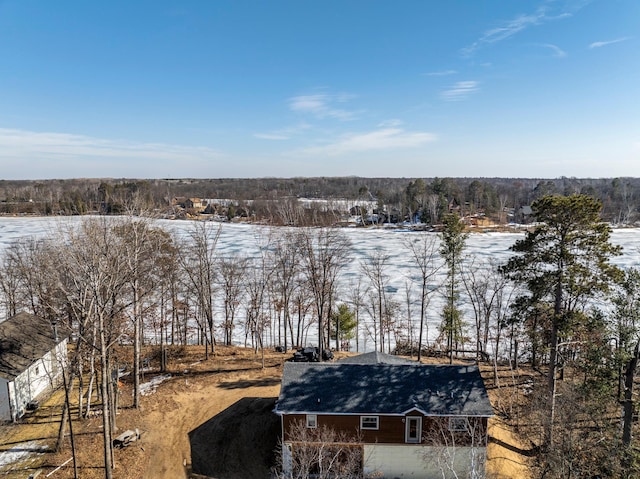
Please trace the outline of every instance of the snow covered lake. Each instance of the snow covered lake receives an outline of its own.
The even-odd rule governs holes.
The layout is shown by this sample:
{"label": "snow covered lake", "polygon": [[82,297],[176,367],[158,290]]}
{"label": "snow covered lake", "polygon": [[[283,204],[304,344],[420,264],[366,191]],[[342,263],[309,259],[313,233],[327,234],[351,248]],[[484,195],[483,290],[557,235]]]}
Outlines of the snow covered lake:
{"label": "snow covered lake", "polygon": [[[424,233],[382,228],[378,229],[346,228],[342,230],[351,242],[351,261],[342,272],[340,281],[342,286],[353,284],[363,276],[361,268],[362,263],[373,251],[380,250],[389,257],[386,269],[388,280],[388,290],[401,305],[406,303],[406,287],[418,274],[410,256],[403,244],[403,239]],[[236,254],[251,257],[258,255],[259,245],[268,234],[268,228],[254,225],[223,223],[206,223],[213,228],[221,228],[220,235],[216,248],[217,254],[224,256]],[[0,253],[12,242],[21,237],[40,237],[49,234],[61,225],[75,224],[82,221],[82,217],[47,218],[41,217],[1,217],[0,222]],[[472,233],[468,238],[465,254],[477,261],[490,259],[500,263],[505,262],[511,254],[509,248],[516,240],[524,237],[524,233]],[[612,242],[623,247],[623,255],[613,258],[612,263],[624,268],[640,265],[640,229],[618,229],[613,231]],[[157,225],[182,237],[186,236],[194,224],[188,221],[157,220]],[[428,316],[429,329],[431,338],[440,321],[441,301],[438,295],[434,295]],[[438,283],[444,279],[445,272],[443,270],[433,282]],[[418,287],[415,283],[412,287],[412,297],[417,293]],[[346,301],[347,297],[338,299]],[[367,281],[362,277],[363,284]]]}

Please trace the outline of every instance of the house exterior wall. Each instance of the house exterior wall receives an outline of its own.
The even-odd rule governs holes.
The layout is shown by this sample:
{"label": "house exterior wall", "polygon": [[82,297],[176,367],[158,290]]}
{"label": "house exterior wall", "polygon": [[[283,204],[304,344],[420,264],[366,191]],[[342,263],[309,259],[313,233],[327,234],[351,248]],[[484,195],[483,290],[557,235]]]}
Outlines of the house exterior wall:
{"label": "house exterior wall", "polygon": [[[3,380],[0,384],[0,420],[15,420],[24,415],[27,403],[35,399],[49,388],[58,385],[61,377],[62,367],[67,363],[67,341],[66,339],[34,363],[12,381]],[[6,390],[7,406],[3,407]]]}
{"label": "house exterior wall", "polygon": [[[416,445],[390,445],[364,444],[363,451],[364,472],[366,476],[395,479],[435,479],[463,477],[484,477],[484,472],[486,453],[486,447],[473,448],[469,447],[461,447],[451,448]],[[470,475],[473,468],[478,472],[477,476]]]}
{"label": "house exterior wall", "polygon": [[12,420],[11,411],[9,389],[9,381],[3,378],[0,378],[0,420],[4,421],[8,421]]}
{"label": "house exterior wall", "polygon": [[[325,415],[317,414],[317,426],[331,428],[338,432],[342,432],[359,438],[362,443],[395,444],[405,444],[405,435],[406,417],[422,417],[422,430],[420,437],[427,438],[431,442],[438,439],[438,435],[447,430],[449,417],[439,417],[425,416],[416,411],[411,411],[405,416],[377,415],[379,419],[379,430],[360,430],[360,415]],[[306,415],[302,414],[283,415],[282,420],[285,442],[292,439],[289,435],[290,429],[294,422],[300,421],[305,422]],[[460,446],[471,445],[472,437],[467,433],[454,433],[455,443]],[[486,432],[487,418],[468,418],[470,422],[476,422]]]}
{"label": "house exterior wall", "polygon": [[[363,444],[362,449],[362,462],[364,476],[382,479],[450,479],[466,477],[484,477],[485,473],[486,453],[486,447],[453,447],[416,445],[384,444]],[[282,450],[282,471],[285,478],[292,477],[292,461],[294,452],[290,443],[284,443]]]}

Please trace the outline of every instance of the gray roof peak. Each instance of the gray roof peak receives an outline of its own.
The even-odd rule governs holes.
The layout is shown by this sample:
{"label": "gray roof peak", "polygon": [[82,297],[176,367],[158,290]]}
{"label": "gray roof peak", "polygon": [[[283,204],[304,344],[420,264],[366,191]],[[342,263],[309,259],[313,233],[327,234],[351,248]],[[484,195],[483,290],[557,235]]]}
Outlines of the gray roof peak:
{"label": "gray roof peak", "polygon": [[474,365],[427,365],[408,361],[393,364],[372,362],[358,363],[339,361],[334,363],[286,363],[283,372],[282,386],[276,409],[279,414],[311,413],[324,414],[403,414],[407,411],[417,409],[428,415],[492,416],[493,412],[479,369]]}

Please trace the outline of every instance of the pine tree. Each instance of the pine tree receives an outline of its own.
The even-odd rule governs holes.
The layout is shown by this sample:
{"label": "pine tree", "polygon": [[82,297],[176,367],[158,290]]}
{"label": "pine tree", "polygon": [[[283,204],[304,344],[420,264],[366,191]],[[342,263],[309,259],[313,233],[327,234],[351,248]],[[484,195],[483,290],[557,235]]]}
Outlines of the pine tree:
{"label": "pine tree", "polygon": [[585,317],[582,313],[586,300],[607,292],[613,282],[621,277],[621,271],[609,262],[610,258],[620,254],[621,248],[610,243],[611,228],[600,220],[601,202],[589,196],[576,194],[569,196],[549,195],[536,200],[532,205],[533,213],[539,224],[534,230],[527,233],[524,239],[517,241],[510,249],[517,254],[509,260],[503,269],[512,280],[524,286],[527,293],[516,300],[517,312],[523,322],[528,311],[538,310],[546,304],[549,308],[548,334],[550,350],[547,397],[547,422],[545,426],[545,447],[550,447],[553,442],[553,430],[555,413],[558,360],[558,346],[567,339],[576,323]]}
{"label": "pine tree", "polygon": [[464,232],[465,226],[457,215],[453,214],[443,216],[443,224],[442,241],[440,249],[440,253],[444,260],[447,268],[447,282],[445,290],[446,303],[442,311],[443,322],[441,330],[447,336],[447,347],[450,363],[452,362],[454,346],[462,340],[462,317],[458,308],[459,294],[458,287],[464,250],[468,234]]}

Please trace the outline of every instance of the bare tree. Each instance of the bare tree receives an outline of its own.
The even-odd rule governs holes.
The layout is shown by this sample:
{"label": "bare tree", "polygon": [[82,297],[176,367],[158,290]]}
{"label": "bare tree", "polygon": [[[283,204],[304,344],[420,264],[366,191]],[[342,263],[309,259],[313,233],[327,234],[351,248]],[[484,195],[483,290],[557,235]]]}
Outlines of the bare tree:
{"label": "bare tree", "polygon": [[123,257],[129,270],[131,302],[131,308],[128,315],[133,325],[133,367],[134,389],[134,408],[138,409],[140,401],[140,380],[141,346],[144,323],[143,310],[143,302],[154,293],[157,278],[153,275],[160,265],[165,263],[160,256],[164,254],[171,254],[171,237],[165,232],[153,227],[149,219],[137,217],[127,217],[114,231],[121,239]]}
{"label": "bare tree", "polygon": [[248,272],[246,280],[247,306],[247,330],[251,333],[256,351],[260,348],[263,369],[265,367],[264,344],[264,334],[268,324],[268,315],[265,311],[265,305],[267,297],[268,284],[273,271],[267,261],[264,251],[261,251],[260,257],[251,259],[248,266]]}
{"label": "bare tree", "polygon": [[322,425],[317,428],[309,428],[301,421],[295,421],[286,433],[286,441],[281,441],[279,458],[279,477],[289,479],[305,479],[311,477],[322,479],[330,479],[338,477],[345,479],[361,479],[363,475],[362,467],[363,451],[358,438]]}
{"label": "bare tree", "polygon": [[269,252],[270,262],[273,266],[273,283],[274,291],[277,296],[278,312],[278,343],[280,344],[280,311],[284,316],[283,320],[284,332],[284,351],[286,352],[288,348],[287,335],[287,327],[292,333],[292,325],[290,313],[290,303],[296,287],[296,280],[299,273],[300,241],[300,237],[298,233],[288,229],[282,232],[272,232],[272,247]]}
{"label": "bare tree", "polygon": [[128,307],[126,300],[125,288],[131,283],[130,270],[122,253],[121,238],[114,234],[111,222],[102,218],[83,221],[77,229],[70,229],[64,232],[64,241],[57,244],[58,253],[56,257],[58,275],[56,276],[61,293],[64,297],[73,317],[78,318],[85,323],[90,322],[95,324],[96,343],[89,337],[81,337],[85,342],[99,351],[101,370],[101,385],[105,475],[107,479],[112,479],[113,459],[112,433],[115,429],[116,395],[112,373],[112,348],[122,334],[124,310]]}
{"label": "bare tree", "polygon": [[437,289],[436,285],[431,284],[443,264],[436,261],[439,257],[437,236],[425,233],[416,238],[412,237],[407,237],[404,241],[404,246],[408,250],[418,269],[420,275],[414,280],[419,284],[420,306],[420,322],[418,340],[418,362],[421,362],[423,341],[426,337],[428,347],[428,326],[426,322],[426,316],[430,300],[430,294]]}
{"label": "bare tree", "polygon": [[243,292],[243,286],[246,280],[248,264],[247,258],[236,255],[224,258],[220,258],[218,262],[219,276],[219,281],[223,296],[224,308],[224,318],[223,322],[224,340],[224,345],[231,345],[236,316],[237,312]]}
{"label": "bare tree", "polygon": [[339,273],[349,259],[349,252],[350,242],[340,230],[322,228],[314,230],[310,229],[303,232],[301,238],[301,244],[303,271],[313,296],[318,323],[318,345],[321,352],[328,343],[329,336],[327,333],[325,342],[324,327],[329,323],[328,318],[334,301],[336,282]]}
{"label": "bare tree", "polygon": [[357,282],[350,282],[348,288],[348,298],[354,312],[356,324],[355,330],[356,352],[359,352],[360,342],[359,340],[360,336],[360,314],[365,302],[363,286],[362,285],[361,277],[359,275]]}
{"label": "bare tree", "polygon": [[424,461],[428,467],[435,467],[443,479],[453,478],[478,479],[485,479],[485,473],[487,434],[486,419],[481,418],[453,417],[438,417],[430,421],[430,426],[423,439],[427,447],[424,453]]}
{"label": "bare tree", "polygon": [[204,327],[209,329],[204,331],[205,338],[205,357],[208,358],[208,344],[211,344],[211,352],[215,352],[214,321],[214,308],[215,250],[221,229],[220,227],[213,229],[209,223],[201,222],[194,222],[193,228],[190,232],[189,237],[192,243],[189,247],[190,253],[182,256],[182,265],[188,281],[189,287],[195,297],[199,312],[205,320]]}
{"label": "bare tree", "polygon": [[2,294],[2,301],[4,310],[7,318],[17,315],[19,306],[22,302],[22,298],[21,277],[19,269],[20,262],[18,261],[19,255],[15,250],[19,248],[18,243],[11,243],[5,251],[0,269],[0,291]]}
{"label": "bare tree", "polygon": [[380,351],[384,351],[385,339],[390,339],[393,321],[393,313],[394,307],[389,296],[389,279],[387,271],[389,256],[380,249],[376,249],[361,262],[361,271],[369,280],[370,285],[369,292],[371,303],[372,318],[378,322],[377,330],[378,336],[376,343]]}

